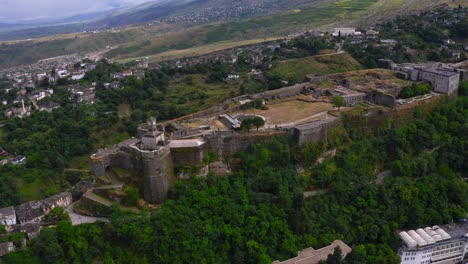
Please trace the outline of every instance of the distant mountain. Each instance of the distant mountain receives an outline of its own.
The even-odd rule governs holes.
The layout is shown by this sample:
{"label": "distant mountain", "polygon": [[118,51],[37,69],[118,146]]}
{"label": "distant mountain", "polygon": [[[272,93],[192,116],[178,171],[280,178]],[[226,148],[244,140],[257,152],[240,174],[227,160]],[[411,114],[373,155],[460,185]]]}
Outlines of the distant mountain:
{"label": "distant mountain", "polygon": [[224,21],[239,18],[251,17],[264,14],[268,14],[277,11],[286,11],[292,8],[317,5],[326,2],[330,2],[330,0],[297,0],[293,1],[287,0],[239,0],[235,1],[231,0],[157,0],[132,8],[121,10],[103,19],[90,23],[91,26],[98,27],[115,27],[133,24],[138,24],[150,21],[164,19],[175,22],[181,20],[186,22],[190,21],[207,22]]}

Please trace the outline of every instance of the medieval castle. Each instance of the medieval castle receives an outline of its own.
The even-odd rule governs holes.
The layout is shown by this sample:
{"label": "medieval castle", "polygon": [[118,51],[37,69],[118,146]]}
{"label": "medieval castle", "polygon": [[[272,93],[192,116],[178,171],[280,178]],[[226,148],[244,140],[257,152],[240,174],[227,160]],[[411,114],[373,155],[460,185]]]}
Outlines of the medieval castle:
{"label": "medieval castle", "polygon": [[[105,175],[108,168],[116,167],[123,168],[139,176],[143,198],[150,203],[162,203],[166,198],[168,191],[178,178],[186,178],[183,171],[187,168],[197,168],[197,175],[207,175],[211,167],[207,161],[208,151],[212,151],[219,157],[227,156],[246,149],[253,143],[275,137],[285,137],[300,145],[308,141],[318,142],[328,137],[333,128],[341,123],[340,115],[328,110],[311,116],[312,118],[301,119],[278,125],[268,120],[264,128],[259,131],[244,133],[238,131],[243,116],[240,106],[228,109],[226,106],[236,101],[240,103],[255,100],[275,100],[280,101],[301,100],[313,104],[327,102],[328,98],[340,93],[344,98],[347,106],[362,102],[372,105],[364,117],[382,119],[392,115],[398,115],[399,109],[408,109],[434,100],[445,94],[451,95],[456,93],[460,76],[463,80],[467,76],[453,69],[445,69],[406,65],[397,65],[387,60],[387,67],[404,79],[430,82],[434,90],[429,96],[404,102],[395,98],[401,88],[391,85],[368,88],[368,83],[358,84],[340,79],[342,76],[333,75],[325,76],[313,76],[304,83],[289,87],[230,99],[218,106],[199,113],[158,124],[155,118],[150,118],[148,122],[138,128],[138,136],[122,142],[110,148],[100,150],[91,156],[92,172],[95,177]],[[341,82],[336,88],[323,89],[317,84],[325,80],[332,80]],[[209,120],[200,127],[200,122],[194,122],[189,126],[182,123],[197,119]],[[394,110],[383,111],[376,108],[384,106]]]}

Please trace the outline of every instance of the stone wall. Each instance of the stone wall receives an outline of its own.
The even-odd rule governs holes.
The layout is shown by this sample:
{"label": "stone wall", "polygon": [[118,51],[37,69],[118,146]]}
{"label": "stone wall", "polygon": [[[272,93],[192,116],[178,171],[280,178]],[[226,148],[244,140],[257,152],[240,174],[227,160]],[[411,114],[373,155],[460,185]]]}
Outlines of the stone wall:
{"label": "stone wall", "polygon": [[133,170],[134,168],[132,161],[131,153],[130,153],[129,149],[123,149],[121,151],[100,157],[91,157],[91,173],[96,177],[102,176],[106,174],[106,170],[110,167],[120,167],[129,170]]}
{"label": "stone wall", "polygon": [[173,162],[174,167],[193,166],[197,166],[201,164],[207,155],[207,148],[208,144],[205,144],[199,147],[188,148],[190,147],[184,148],[171,148],[171,154]]}
{"label": "stone wall", "polygon": [[267,132],[253,133],[253,132],[245,134],[237,134],[231,137],[225,137],[223,140],[223,151],[224,155],[232,155],[239,152],[246,150],[250,146],[254,144],[270,140],[275,137],[287,137],[287,131],[270,131],[272,132]]}
{"label": "stone wall", "polygon": [[292,136],[297,144],[301,145],[307,142],[313,142],[317,143],[327,138],[330,134],[331,130],[336,124],[337,118],[330,118],[330,119],[318,121],[313,122],[300,125],[291,128],[289,132]]}
{"label": "stone wall", "polygon": [[251,96],[253,99],[258,99],[269,100],[277,98],[284,98],[299,95],[306,88],[310,86],[310,84],[308,83],[302,83],[293,86],[281,88],[279,89],[267,91],[261,93],[255,94]]}
{"label": "stone wall", "polygon": [[135,148],[134,151],[134,159],[137,170],[142,173],[143,179],[142,190],[144,199],[151,203],[160,203],[164,202],[167,196],[167,193],[170,188],[174,184],[175,180],[173,169],[172,157],[168,146],[164,146],[161,150],[155,151],[142,151]]}
{"label": "stone wall", "polygon": [[382,105],[390,107],[394,107],[396,104],[396,99],[394,96],[386,94],[377,91],[373,91],[369,93],[368,93],[366,97],[366,100],[374,104]]}

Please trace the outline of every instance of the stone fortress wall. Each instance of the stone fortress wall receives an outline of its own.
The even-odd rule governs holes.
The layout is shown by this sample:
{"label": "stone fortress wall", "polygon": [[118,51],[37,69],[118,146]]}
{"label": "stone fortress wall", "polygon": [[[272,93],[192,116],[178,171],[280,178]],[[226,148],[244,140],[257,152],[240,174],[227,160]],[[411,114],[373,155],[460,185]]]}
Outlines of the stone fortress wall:
{"label": "stone fortress wall", "polygon": [[[333,128],[341,125],[341,118],[330,115],[326,119],[288,127],[269,129],[258,132],[242,133],[232,130],[207,130],[203,128],[189,129],[177,123],[177,121],[198,117],[207,117],[217,115],[228,110],[226,106],[233,102],[248,99],[252,100],[259,99],[263,100],[282,99],[295,96],[304,93],[312,93],[311,85],[326,80],[331,76],[308,76],[307,82],[288,87],[256,94],[241,96],[227,100],[220,105],[207,110],[161,124],[157,127],[155,121],[152,125],[148,123],[138,128],[138,138],[133,138],[107,149],[102,150],[91,156],[92,168],[92,173],[96,176],[104,175],[109,167],[121,167],[131,171],[141,173],[143,179],[142,192],[145,199],[152,203],[162,203],[166,198],[166,194],[175,181],[174,168],[193,167],[201,166],[207,168],[204,162],[209,149],[221,157],[228,156],[247,149],[250,145],[277,137],[282,137],[301,145],[309,141],[318,142],[329,137]],[[369,91],[364,99],[370,103],[392,107],[393,111],[384,112],[373,110],[362,116],[373,123],[377,124],[392,115],[398,116],[398,108],[395,96],[376,91]],[[405,74],[406,78],[411,79],[421,80],[421,72],[407,65],[401,66],[396,65],[392,62],[388,62],[392,69]],[[453,71],[449,73],[444,72],[438,78],[447,80],[443,89],[444,93],[453,92],[453,82],[458,83],[459,74],[451,80]],[[158,138],[163,137],[158,142],[154,142],[152,149],[146,149],[141,142],[152,138],[151,133],[155,134],[159,127]],[[425,104],[439,99],[437,96],[417,103],[416,105]],[[169,140],[164,140],[164,135],[171,135]],[[169,126],[172,131],[165,133]],[[427,73],[431,71],[423,70]]]}

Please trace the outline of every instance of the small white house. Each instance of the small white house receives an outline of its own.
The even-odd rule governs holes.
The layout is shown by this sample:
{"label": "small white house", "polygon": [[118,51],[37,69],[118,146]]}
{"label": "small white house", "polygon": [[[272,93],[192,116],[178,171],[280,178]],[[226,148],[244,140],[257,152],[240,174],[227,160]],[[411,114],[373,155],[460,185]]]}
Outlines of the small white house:
{"label": "small white house", "polygon": [[0,211],[0,224],[7,226],[16,225],[17,223],[16,214],[14,208],[15,207],[8,207],[4,208],[1,208]]}

